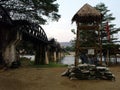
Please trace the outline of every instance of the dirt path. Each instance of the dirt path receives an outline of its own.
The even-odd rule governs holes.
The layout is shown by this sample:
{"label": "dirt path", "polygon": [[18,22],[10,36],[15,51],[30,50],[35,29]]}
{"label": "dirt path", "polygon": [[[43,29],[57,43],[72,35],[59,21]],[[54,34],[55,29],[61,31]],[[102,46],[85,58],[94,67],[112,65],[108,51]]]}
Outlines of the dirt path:
{"label": "dirt path", "polygon": [[61,74],[63,72],[67,69],[65,68],[32,68],[22,67],[18,69],[11,70],[5,71],[0,71],[0,90],[120,90],[120,65],[119,67],[117,66],[118,67],[113,67],[109,70],[111,70],[113,74],[114,73],[116,77],[116,81],[98,80],[70,80],[66,77],[62,77]]}

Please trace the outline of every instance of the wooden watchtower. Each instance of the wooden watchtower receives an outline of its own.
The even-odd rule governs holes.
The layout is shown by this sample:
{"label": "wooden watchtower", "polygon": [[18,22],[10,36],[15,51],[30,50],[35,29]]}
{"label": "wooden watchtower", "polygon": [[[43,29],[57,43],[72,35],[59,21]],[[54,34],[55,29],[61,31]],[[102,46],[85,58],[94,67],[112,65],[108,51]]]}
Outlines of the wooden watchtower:
{"label": "wooden watchtower", "polygon": [[[102,62],[102,48],[100,34],[100,25],[102,18],[102,14],[94,8],[88,4],[86,4],[73,16],[72,21],[73,23],[75,20],[77,27],[77,31],[76,40],[75,55],[75,66],[77,66],[79,62],[80,52],[81,51],[85,49],[91,49],[95,51],[97,51],[97,53],[99,53],[101,64]],[[87,46],[85,47],[81,45],[81,41],[85,42],[83,41],[85,40],[81,39],[81,37],[80,32],[83,31],[87,31],[89,30],[93,31],[97,34],[97,38],[95,40],[96,44],[89,46]]]}

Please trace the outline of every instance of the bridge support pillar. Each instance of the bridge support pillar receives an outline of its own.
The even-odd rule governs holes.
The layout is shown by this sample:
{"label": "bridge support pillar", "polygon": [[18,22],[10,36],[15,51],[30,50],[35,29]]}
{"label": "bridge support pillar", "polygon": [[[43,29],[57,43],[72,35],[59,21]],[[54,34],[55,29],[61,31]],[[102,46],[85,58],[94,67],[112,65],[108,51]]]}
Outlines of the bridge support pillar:
{"label": "bridge support pillar", "polygon": [[5,60],[5,64],[9,66],[11,66],[12,62],[17,61],[18,57],[17,59],[17,54],[16,47],[21,40],[22,38],[22,37],[17,31],[17,34],[15,40],[11,41],[7,46],[6,44],[5,50],[3,52],[3,59]]}
{"label": "bridge support pillar", "polygon": [[53,52],[53,57],[55,63],[57,61],[56,52],[56,51]]}
{"label": "bridge support pillar", "polygon": [[61,57],[61,52],[58,52],[58,58],[60,61]]}
{"label": "bridge support pillar", "polygon": [[17,47],[13,44],[12,44],[8,46],[7,46],[4,53],[4,57],[5,63],[9,66],[10,66],[12,62],[16,60],[16,51],[15,47]]}
{"label": "bridge support pillar", "polygon": [[36,46],[35,57],[35,63],[36,65],[40,64],[40,60],[41,62],[40,57],[41,59],[40,54],[40,46],[38,45]]}
{"label": "bridge support pillar", "polygon": [[48,53],[48,51],[46,51],[45,54],[45,64],[49,64]]}
{"label": "bridge support pillar", "polygon": [[39,44],[41,45],[36,46],[36,50],[35,59],[35,64],[39,64],[37,65],[42,64],[49,64],[48,55],[48,51],[47,53],[46,46],[43,44]]}
{"label": "bridge support pillar", "polygon": [[61,52],[60,55],[61,59],[62,58],[65,56],[63,52]]}

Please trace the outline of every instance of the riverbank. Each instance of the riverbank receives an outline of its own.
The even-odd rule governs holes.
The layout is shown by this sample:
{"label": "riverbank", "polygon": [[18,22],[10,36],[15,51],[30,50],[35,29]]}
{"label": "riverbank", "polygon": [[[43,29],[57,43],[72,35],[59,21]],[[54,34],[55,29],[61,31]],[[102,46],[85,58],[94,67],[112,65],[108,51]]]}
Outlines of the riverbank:
{"label": "riverbank", "polygon": [[116,81],[98,80],[68,80],[70,79],[66,77],[62,77],[61,74],[62,73],[68,68],[66,67],[48,68],[39,68],[25,67],[21,67],[17,69],[15,69],[4,71],[0,71],[0,90],[120,90],[120,66],[113,66],[115,67],[110,67],[110,69],[115,76],[116,77]]}

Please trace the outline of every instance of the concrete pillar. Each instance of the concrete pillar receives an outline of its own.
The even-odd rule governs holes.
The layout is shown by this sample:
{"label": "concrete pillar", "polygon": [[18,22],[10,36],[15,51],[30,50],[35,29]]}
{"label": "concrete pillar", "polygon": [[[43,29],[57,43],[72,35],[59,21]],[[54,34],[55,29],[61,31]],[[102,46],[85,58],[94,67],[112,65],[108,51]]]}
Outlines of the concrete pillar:
{"label": "concrete pillar", "polygon": [[45,64],[49,64],[48,53],[46,50],[45,55]]}
{"label": "concrete pillar", "polygon": [[40,52],[40,46],[38,45],[36,46],[35,55],[35,63],[36,65],[40,64],[40,60],[41,62],[40,57],[41,59]]}
{"label": "concrete pillar", "polygon": [[6,44],[5,50],[3,52],[3,59],[4,59],[6,64],[9,66],[13,63],[12,62],[17,60],[16,55],[17,57],[16,52],[16,48],[17,44],[21,41],[22,37],[17,31],[16,35],[17,33],[15,40],[10,42],[7,46]]}
{"label": "concrete pillar", "polygon": [[16,48],[15,44],[12,44],[10,47],[10,61],[12,62],[16,60]]}
{"label": "concrete pillar", "polygon": [[5,63],[9,66],[10,66],[12,62],[16,60],[16,52],[15,45],[13,44],[9,45],[11,46],[6,47],[5,51],[4,52],[3,59],[4,57]]}
{"label": "concrete pillar", "polygon": [[41,47],[41,63],[44,64],[45,64],[45,59],[46,55],[45,57],[46,53],[46,48],[44,44],[42,44]]}
{"label": "concrete pillar", "polygon": [[6,47],[4,52],[3,55],[3,61],[4,59],[6,64],[8,64],[10,61],[9,57],[10,57],[9,53],[10,54],[9,50],[10,52],[9,47]]}
{"label": "concrete pillar", "polygon": [[58,52],[58,60],[60,60],[61,59],[60,52]]}
{"label": "concrete pillar", "polygon": [[62,58],[61,53],[62,52],[59,52],[60,60]]}
{"label": "concrete pillar", "polygon": [[57,60],[56,55],[56,51],[54,51],[53,56],[54,62],[58,61]]}
{"label": "concrete pillar", "polygon": [[60,54],[61,58],[64,57],[63,53],[61,52]]}
{"label": "concrete pillar", "polygon": [[36,49],[35,58],[35,64],[39,65],[40,64],[48,64],[49,63],[48,58],[48,53],[47,52],[44,44],[39,44],[41,45],[36,45]]}

